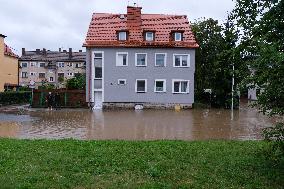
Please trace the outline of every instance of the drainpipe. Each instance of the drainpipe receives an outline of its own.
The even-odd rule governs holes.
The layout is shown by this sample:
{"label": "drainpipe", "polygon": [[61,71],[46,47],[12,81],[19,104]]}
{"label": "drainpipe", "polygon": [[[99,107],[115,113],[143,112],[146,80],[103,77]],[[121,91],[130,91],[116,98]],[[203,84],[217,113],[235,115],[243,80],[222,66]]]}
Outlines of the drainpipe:
{"label": "drainpipe", "polygon": [[91,80],[92,76],[92,55],[90,49],[89,52],[89,82],[88,91],[89,95],[88,93],[89,97],[89,104],[92,108],[91,101],[91,85],[92,83],[91,82],[92,78]]}

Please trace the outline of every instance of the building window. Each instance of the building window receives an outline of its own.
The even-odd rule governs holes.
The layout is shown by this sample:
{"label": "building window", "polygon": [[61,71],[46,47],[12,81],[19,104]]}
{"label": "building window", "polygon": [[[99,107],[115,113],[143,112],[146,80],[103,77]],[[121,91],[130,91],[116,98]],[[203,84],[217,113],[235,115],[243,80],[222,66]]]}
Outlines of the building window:
{"label": "building window", "polygon": [[21,75],[22,78],[28,78],[28,73],[26,72],[22,72]]}
{"label": "building window", "polygon": [[155,66],[160,67],[165,67],[166,65],[166,54],[164,53],[159,53],[155,54]]}
{"label": "building window", "polygon": [[54,78],[53,77],[49,77],[49,82],[54,82]]}
{"label": "building window", "polygon": [[118,79],[118,85],[126,85],[126,79]]}
{"label": "building window", "polygon": [[81,66],[81,64],[80,63],[76,63],[75,66],[75,68],[80,68]]}
{"label": "building window", "polygon": [[28,63],[21,63],[21,67],[24,68],[28,67]]}
{"label": "building window", "polygon": [[64,66],[64,62],[58,62],[58,67],[63,68]]}
{"label": "building window", "polygon": [[64,73],[58,73],[58,78],[64,78]]}
{"label": "building window", "polygon": [[67,73],[68,76],[71,77],[75,74],[73,73]]}
{"label": "building window", "polygon": [[154,33],[152,32],[147,32],[146,31],[145,36],[146,41],[154,41]]}
{"label": "building window", "polygon": [[31,67],[35,67],[36,66],[36,62],[31,62],[30,65]]}
{"label": "building window", "polygon": [[45,73],[39,73],[39,78],[45,78]]}
{"label": "building window", "polygon": [[45,67],[45,63],[39,63],[39,67]]}
{"label": "building window", "polygon": [[190,55],[174,55],[174,67],[190,67]]}
{"label": "building window", "polygon": [[162,93],[166,92],[166,80],[164,79],[158,79],[156,80],[155,81],[155,87],[154,92],[158,93]]}
{"label": "building window", "polygon": [[135,55],[135,59],[136,61],[135,62],[136,66],[147,66],[147,54],[145,53],[136,53]]}
{"label": "building window", "polygon": [[128,53],[120,52],[118,54],[117,52],[116,62],[116,66],[128,66]]}
{"label": "building window", "polygon": [[126,41],[127,39],[127,32],[126,31],[122,31],[118,33],[118,37],[119,41]]}
{"label": "building window", "polygon": [[189,93],[189,80],[173,80],[172,85],[172,92],[175,94],[184,94]]}
{"label": "building window", "polygon": [[31,77],[32,76],[35,76],[37,74],[34,72],[30,72]]}
{"label": "building window", "polygon": [[175,31],[174,36],[175,41],[182,41],[182,33],[180,32],[176,32]]}
{"label": "building window", "polygon": [[72,63],[68,62],[67,65],[68,67],[72,67]]}
{"label": "building window", "polygon": [[136,85],[135,90],[136,88],[136,93],[146,93],[147,91],[147,80],[145,79],[137,79],[136,81]]}
{"label": "building window", "polygon": [[95,67],[95,79],[102,79],[102,67]]}

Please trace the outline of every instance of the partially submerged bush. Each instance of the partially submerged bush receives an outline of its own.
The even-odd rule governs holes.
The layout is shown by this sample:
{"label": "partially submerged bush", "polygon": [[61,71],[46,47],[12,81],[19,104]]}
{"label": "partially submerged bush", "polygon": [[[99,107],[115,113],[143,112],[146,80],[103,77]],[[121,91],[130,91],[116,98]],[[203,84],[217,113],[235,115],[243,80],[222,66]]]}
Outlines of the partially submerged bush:
{"label": "partially submerged bush", "polygon": [[0,94],[0,104],[5,105],[20,104],[25,103],[29,103],[31,98],[31,92],[3,92],[1,93]]}

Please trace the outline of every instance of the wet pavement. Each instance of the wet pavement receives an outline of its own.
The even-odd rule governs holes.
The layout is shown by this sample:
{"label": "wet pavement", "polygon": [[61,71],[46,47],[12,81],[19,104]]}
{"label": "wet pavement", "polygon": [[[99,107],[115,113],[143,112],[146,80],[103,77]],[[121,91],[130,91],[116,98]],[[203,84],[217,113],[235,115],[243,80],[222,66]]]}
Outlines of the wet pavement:
{"label": "wet pavement", "polygon": [[121,140],[200,140],[217,139],[250,140],[256,140],[261,139],[261,130],[272,125],[276,121],[261,114],[255,109],[249,107],[244,103],[240,109],[234,111],[234,119],[231,121],[231,111],[220,109],[196,109],[177,112],[173,110],[149,110],[137,111],[133,110],[113,111],[98,111],[92,112],[86,109],[58,110],[49,111],[45,109],[38,110],[32,109],[28,111],[20,108],[22,107],[12,107],[4,109],[0,107],[0,137],[7,137],[25,139],[55,139],[70,138],[87,140],[91,139],[100,140],[116,139]]}

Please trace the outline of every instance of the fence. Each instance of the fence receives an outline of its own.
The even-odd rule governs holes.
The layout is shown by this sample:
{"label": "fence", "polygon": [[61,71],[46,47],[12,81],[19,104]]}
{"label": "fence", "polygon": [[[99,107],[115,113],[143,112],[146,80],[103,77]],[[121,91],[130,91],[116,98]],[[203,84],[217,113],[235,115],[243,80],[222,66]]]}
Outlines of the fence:
{"label": "fence", "polygon": [[30,103],[31,97],[31,92],[1,92],[0,95],[0,105],[10,105],[19,104]]}
{"label": "fence", "polygon": [[85,99],[86,99],[86,95],[84,90],[62,90],[58,89],[60,90],[34,90],[33,96],[33,100],[32,107],[35,108],[43,108],[47,107],[47,101],[46,101],[48,93],[51,92],[53,95],[57,93],[59,94],[59,106],[62,108],[84,108],[88,106]]}

